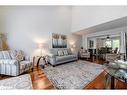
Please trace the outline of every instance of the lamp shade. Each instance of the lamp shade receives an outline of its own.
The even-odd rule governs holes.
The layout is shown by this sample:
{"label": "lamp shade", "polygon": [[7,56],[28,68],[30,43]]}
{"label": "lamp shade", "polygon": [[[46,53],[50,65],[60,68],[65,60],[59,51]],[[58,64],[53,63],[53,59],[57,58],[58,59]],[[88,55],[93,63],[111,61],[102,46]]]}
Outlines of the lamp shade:
{"label": "lamp shade", "polygon": [[49,46],[45,43],[38,43],[37,46],[39,49],[47,49],[48,47]]}
{"label": "lamp shade", "polygon": [[39,49],[42,49],[43,47],[43,43],[39,43],[38,46]]}
{"label": "lamp shade", "polygon": [[47,54],[48,46],[46,43],[39,43],[38,42],[37,47],[40,52],[40,54],[41,56]]}

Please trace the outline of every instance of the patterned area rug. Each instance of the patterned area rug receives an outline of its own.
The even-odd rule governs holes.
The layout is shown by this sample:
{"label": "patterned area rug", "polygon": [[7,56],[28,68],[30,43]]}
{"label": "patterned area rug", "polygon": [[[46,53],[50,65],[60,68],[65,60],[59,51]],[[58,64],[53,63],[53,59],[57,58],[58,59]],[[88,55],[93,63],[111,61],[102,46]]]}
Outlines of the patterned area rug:
{"label": "patterned area rug", "polygon": [[27,90],[28,89],[32,89],[32,83],[31,78],[29,74],[24,74],[26,75],[23,75],[16,77],[11,78],[2,80],[0,80],[0,90],[9,90],[18,89],[22,89]]}
{"label": "patterned area rug", "polygon": [[82,89],[88,84],[96,78],[99,74],[103,72],[103,68],[102,65],[97,64],[85,61],[80,61],[76,62],[73,62],[65,64],[59,65],[55,67],[50,66],[50,65],[43,69],[44,73],[46,74],[48,78],[53,84],[56,89]]}

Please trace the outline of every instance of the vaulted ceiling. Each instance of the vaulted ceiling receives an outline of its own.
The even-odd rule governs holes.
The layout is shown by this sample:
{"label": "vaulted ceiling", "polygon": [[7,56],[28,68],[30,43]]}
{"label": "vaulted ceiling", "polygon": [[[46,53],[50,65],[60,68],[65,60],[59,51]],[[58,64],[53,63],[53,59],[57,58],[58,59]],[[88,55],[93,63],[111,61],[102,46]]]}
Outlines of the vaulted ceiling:
{"label": "vaulted ceiling", "polygon": [[108,30],[118,28],[127,26],[127,17],[123,17],[123,18],[118,19],[104,23],[91,27],[84,29],[80,31],[74,33],[81,35],[85,34],[94,33],[96,32]]}
{"label": "vaulted ceiling", "polygon": [[78,34],[82,35],[85,34],[93,33],[107,30],[117,28],[123,27],[127,26],[127,6],[76,6],[72,7],[72,32]]}

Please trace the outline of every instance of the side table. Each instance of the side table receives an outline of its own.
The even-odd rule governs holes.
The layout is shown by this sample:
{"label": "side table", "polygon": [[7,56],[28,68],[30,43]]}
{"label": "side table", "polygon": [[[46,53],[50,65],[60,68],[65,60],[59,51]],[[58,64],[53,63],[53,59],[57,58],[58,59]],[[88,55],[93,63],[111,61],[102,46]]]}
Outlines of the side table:
{"label": "side table", "polygon": [[35,59],[38,57],[37,62],[37,67],[38,69],[39,65],[41,58],[44,62],[43,66],[42,64],[43,69],[46,64],[46,56],[35,56],[34,55],[33,59],[35,63]]}

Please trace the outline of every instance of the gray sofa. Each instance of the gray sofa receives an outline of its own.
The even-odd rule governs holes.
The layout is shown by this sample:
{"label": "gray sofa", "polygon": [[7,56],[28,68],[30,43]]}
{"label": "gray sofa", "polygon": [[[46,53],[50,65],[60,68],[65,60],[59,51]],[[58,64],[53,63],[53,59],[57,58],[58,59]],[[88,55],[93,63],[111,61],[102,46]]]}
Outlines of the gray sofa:
{"label": "gray sofa", "polygon": [[[78,60],[78,58],[76,54],[72,53],[73,52],[69,49],[50,49],[47,59],[48,63],[49,63],[54,66],[56,66],[56,65],[64,63]],[[65,50],[67,50],[68,54],[64,55],[64,52],[63,55],[59,56],[58,52],[59,50],[63,52]]]}

